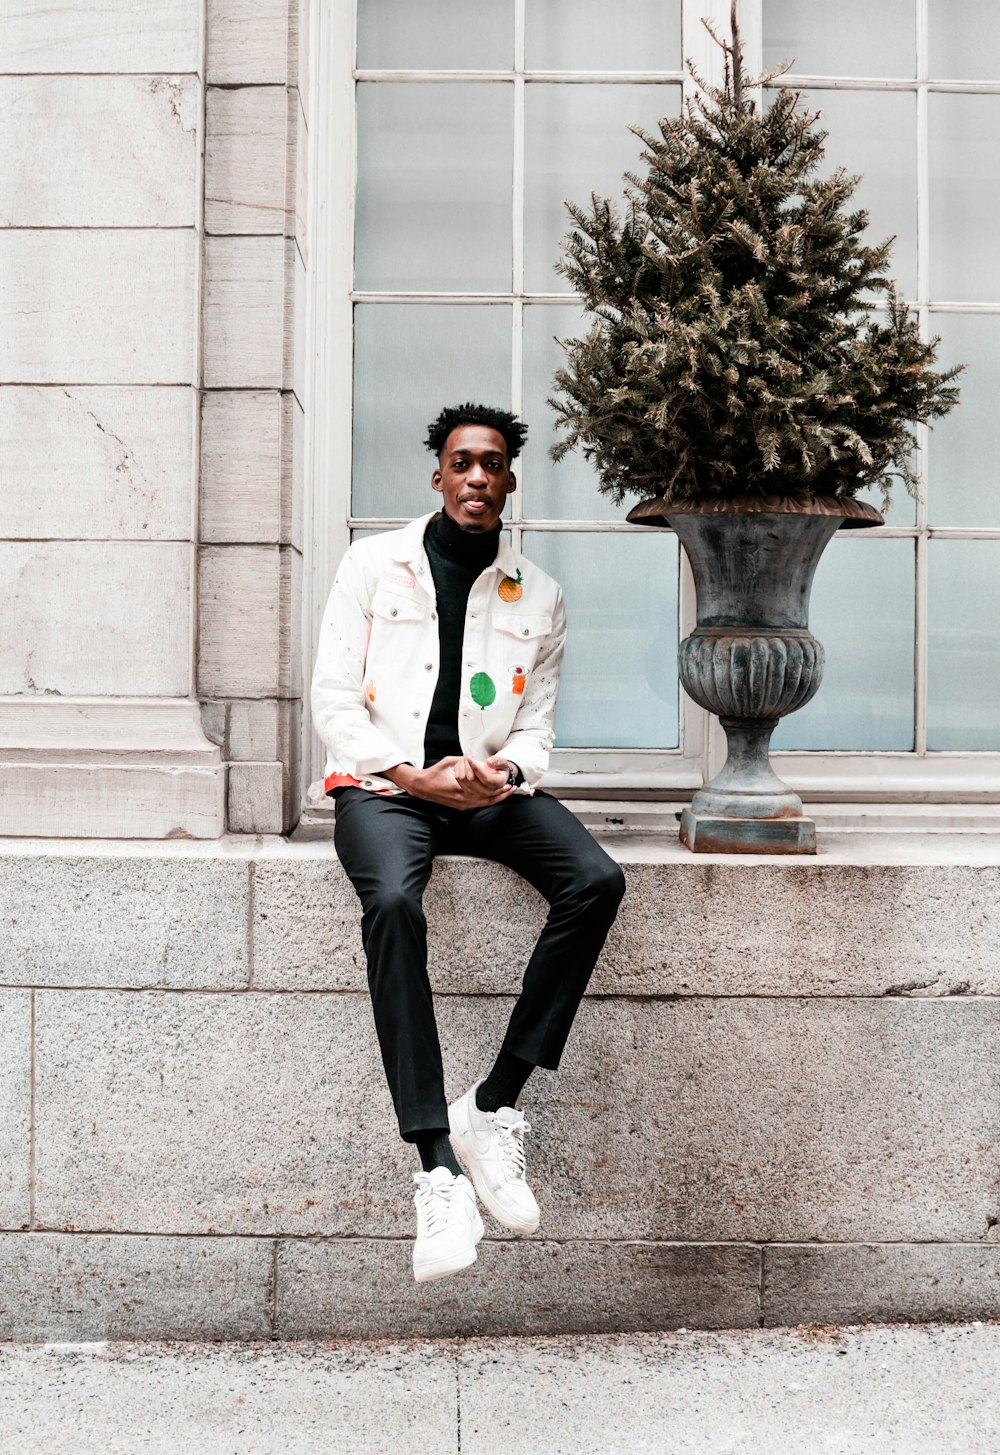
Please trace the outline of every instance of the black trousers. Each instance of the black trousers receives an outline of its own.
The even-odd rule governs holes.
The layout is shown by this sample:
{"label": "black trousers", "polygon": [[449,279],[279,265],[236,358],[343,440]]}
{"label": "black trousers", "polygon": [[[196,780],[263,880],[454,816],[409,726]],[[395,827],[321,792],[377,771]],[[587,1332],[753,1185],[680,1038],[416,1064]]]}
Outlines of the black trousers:
{"label": "black trousers", "polygon": [[418,1131],[448,1128],[441,1054],[427,969],[426,922],[421,904],[435,855],[451,852],[489,859],[511,867],[539,891],[551,906],[545,926],[529,959],[502,1046],[512,1054],[541,1067],[556,1069],[589,978],[624,894],[623,872],[568,809],[547,794],[515,795],[494,806],[469,810],[450,809],[406,795],[378,796],[357,788],[337,789],[335,846],[363,906],[362,936],[367,958],[369,985],[383,1062],[402,1137],[410,1141]]}

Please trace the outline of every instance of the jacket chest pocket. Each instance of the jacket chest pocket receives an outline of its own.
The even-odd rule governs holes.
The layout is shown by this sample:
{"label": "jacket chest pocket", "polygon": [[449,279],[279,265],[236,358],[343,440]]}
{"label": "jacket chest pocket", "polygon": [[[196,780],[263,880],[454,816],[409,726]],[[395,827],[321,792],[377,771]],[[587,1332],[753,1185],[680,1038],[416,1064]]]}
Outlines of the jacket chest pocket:
{"label": "jacket chest pocket", "polygon": [[405,595],[378,587],[372,601],[372,641],[379,640],[384,643],[392,641],[411,640],[414,632],[418,632],[428,616],[429,607],[426,601],[413,595]]}
{"label": "jacket chest pocket", "polygon": [[550,614],[509,612],[494,612],[492,624],[501,637],[504,665],[512,672],[519,668],[525,676],[535,664],[542,642],[552,631],[552,619]]}

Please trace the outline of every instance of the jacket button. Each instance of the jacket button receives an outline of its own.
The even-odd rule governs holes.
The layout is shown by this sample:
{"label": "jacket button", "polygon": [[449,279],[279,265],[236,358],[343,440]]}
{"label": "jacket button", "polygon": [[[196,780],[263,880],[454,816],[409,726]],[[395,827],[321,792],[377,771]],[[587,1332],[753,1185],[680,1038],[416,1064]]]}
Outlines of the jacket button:
{"label": "jacket button", "polygon": [[425,670],[429,671],[433,670],[433,663],[429,662],[425,664]]}
{"label": "jacket button", "polygon": [[529,629],[527,628],[523,628],[522,631],[522,635],[527,636],[529,635]]}
{"label": "jacket button", "polygon": [[390,608],[390,616],[394,618],[398,616],[398,610],[395,608]]}
{"label": "jacket button", "polygon": [[431,620],[434,621],[438,618],[436,612],[432,611],[431,614]]}

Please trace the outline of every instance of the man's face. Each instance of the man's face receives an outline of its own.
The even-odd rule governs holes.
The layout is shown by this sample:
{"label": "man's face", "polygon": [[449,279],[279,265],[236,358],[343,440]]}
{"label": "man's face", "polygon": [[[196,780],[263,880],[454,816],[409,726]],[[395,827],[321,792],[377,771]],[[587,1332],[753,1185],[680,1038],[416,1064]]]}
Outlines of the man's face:
{"label": "man's face", "polygon": [[486,426],[469,424],[455,428],[448,436],[432,479],[433,488],[442,492],[446,512],[461,529],[476,533],[493,531],[499,523],[506,498],[516,487],[516,480],[509,468],[504,437],[496,430]]}

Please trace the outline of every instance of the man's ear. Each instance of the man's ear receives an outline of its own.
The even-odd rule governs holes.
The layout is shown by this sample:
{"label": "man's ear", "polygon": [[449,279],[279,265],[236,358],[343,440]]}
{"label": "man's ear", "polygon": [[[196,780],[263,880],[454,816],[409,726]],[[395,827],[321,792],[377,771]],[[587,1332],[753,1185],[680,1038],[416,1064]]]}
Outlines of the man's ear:
{"label": "man's ear", "polygon": [[443,489],[443,482],[440,467],[432,473],[432,488],[440,493]]}
{"label": "man's ear", "polygon": [[508,480],[509,480],[505,493],[509,495],[515,491],[517,487],[517,483],[516,476],[511,472],[509,472]]}

